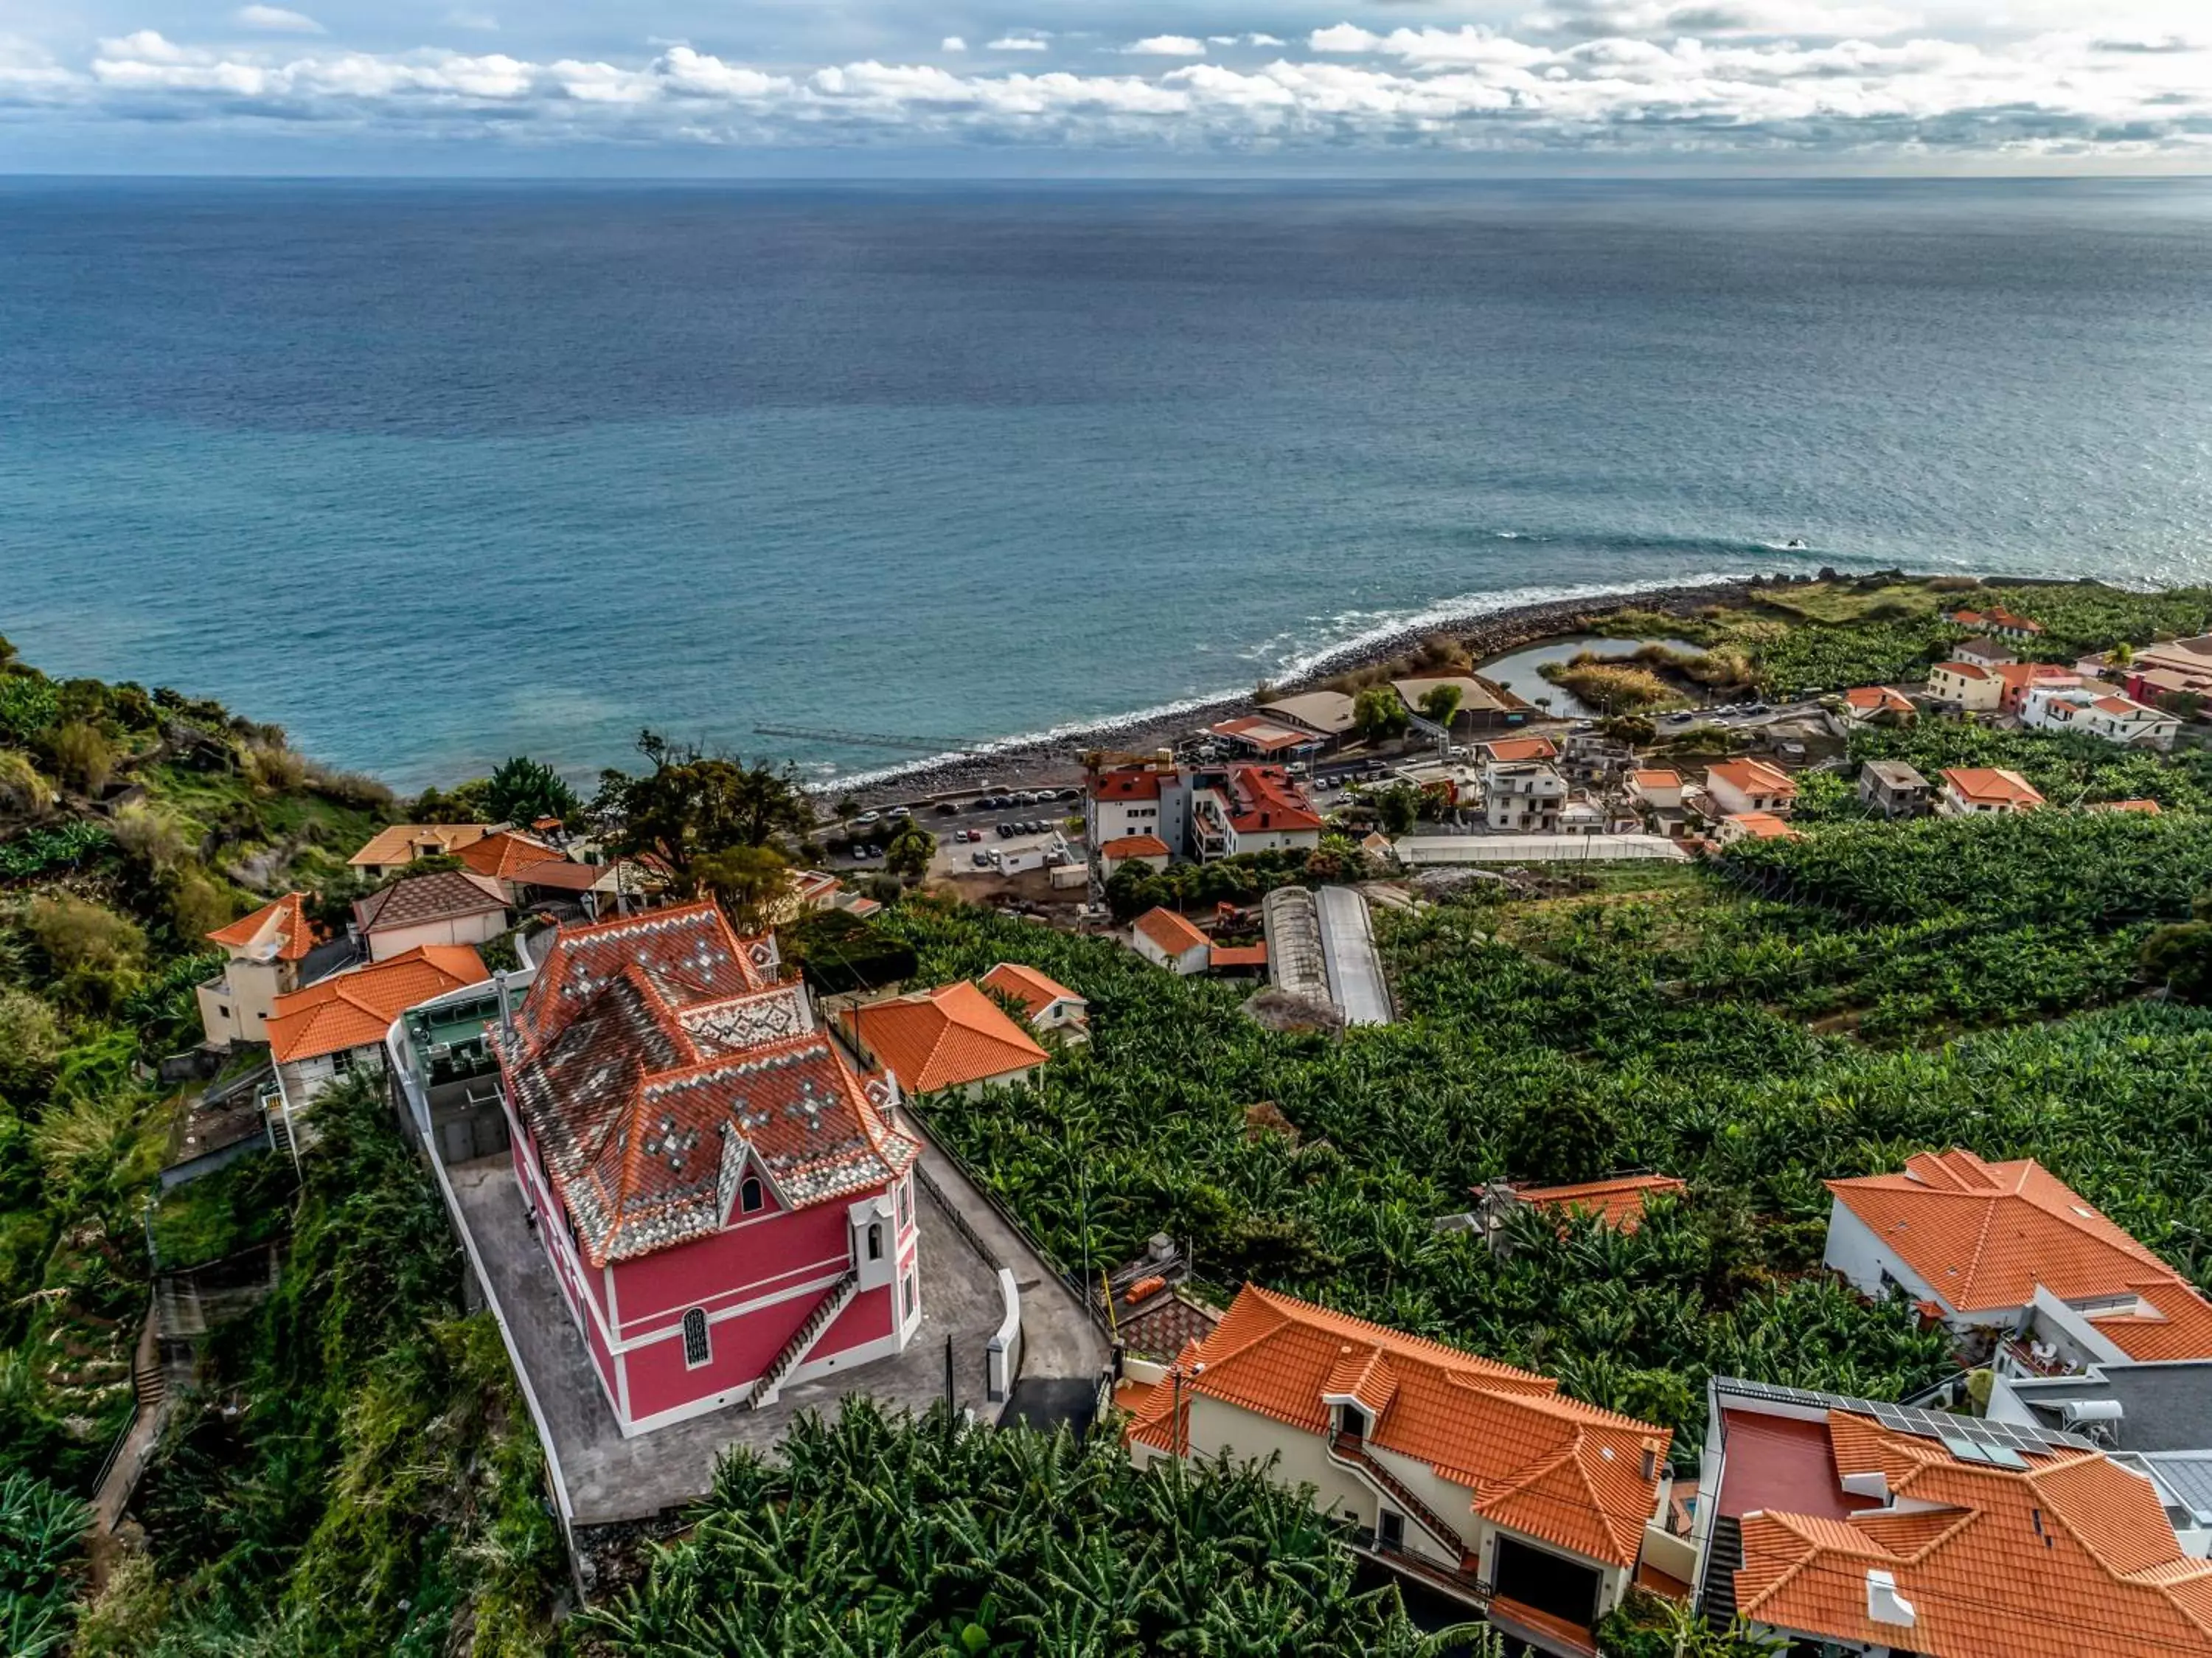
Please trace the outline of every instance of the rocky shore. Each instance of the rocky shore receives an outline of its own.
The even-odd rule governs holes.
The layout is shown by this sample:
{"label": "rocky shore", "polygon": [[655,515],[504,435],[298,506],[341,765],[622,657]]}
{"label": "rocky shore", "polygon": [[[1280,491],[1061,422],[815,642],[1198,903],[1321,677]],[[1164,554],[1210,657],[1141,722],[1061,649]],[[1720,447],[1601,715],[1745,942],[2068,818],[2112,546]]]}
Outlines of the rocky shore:
{"label": "rocky shore", "polygon": [[[1255,700],[1243,692],[1155,716],[1100,722],[1076,731],[951,759],[921,761],[873,778],[862,786],[826,785],[821,793],[841,797],[847,793],[870,806],[919,800],[988,784],[1007,787],[1079,782],[1083,753],[1099,751],[1142,754],[1166,747],[1196,728],[1254,710]],[[1755,594],[1749,581],[1731,582],[1589,595],[1422,622],[1325,655],[1299,678],[1277,686],[1279,693],[1308,689],[1341,674],[1406,656],[1431,637],[1449,637],[1460,643],[1478,662],[1545,639],[1585,631],[1590,621],[1626,607],[1666,614],[1687,615],[1707,605],[1743,605]]]}

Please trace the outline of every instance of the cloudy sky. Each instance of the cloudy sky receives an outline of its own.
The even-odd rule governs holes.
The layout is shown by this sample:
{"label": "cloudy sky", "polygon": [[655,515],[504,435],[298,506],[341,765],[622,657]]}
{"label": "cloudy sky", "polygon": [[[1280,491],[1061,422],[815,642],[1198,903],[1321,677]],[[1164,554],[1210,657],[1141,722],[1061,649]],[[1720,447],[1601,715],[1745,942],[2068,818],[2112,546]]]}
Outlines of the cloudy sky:
{"label": "cloudy sky", "polygon": [[299,0],[298,7],[179,0],[0,0],[0,170],[675,174],[1577,170],[2212,171],[2212,0],[1535,0],[1460,8],[1441,0],[1188,0],[1170,7],[1123,0],[758,0],[710,5],[701,0]]}

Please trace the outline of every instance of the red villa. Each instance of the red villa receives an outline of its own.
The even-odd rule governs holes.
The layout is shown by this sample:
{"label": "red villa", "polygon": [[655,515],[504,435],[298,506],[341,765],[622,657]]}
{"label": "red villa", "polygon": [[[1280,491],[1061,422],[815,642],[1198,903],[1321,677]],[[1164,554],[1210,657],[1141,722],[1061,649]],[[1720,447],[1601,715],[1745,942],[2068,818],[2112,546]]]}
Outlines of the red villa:
{"label": "red villa", "polygon": [[902,1351],[921,1320],[912,1168],[921,1147],[899,1126],[897,1084],[887,1075],[860,1075],[822,1027],[803,984],[783,980],[774,937],[739,940],[714,905],[702,903],[558,930],[520,1004],[504,1011],[497,1042],[517,1176],[536,1229],[625,1437],[738,1402],[769,1405],[786,1384]]}

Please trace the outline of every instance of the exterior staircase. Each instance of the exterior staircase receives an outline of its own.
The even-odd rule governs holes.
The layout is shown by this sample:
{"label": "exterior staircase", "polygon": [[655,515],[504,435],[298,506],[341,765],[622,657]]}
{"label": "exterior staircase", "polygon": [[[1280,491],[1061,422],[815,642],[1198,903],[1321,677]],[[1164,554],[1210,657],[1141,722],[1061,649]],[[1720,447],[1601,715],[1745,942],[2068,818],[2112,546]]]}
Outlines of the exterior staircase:
{"label": "exterior staircase", "polygon": [[1733,1624],[1737,1612],[1735,1577],[1744,1559],[1740,1520],[1733,1516],[1719,1515],[1713,1520],[1706,1569],[1699,1590],[1699,1604],[1711,1627],[1724,1631]]}
{"label": "exterior staircase", "polygon": [[1477,1564],[1466,1551],[1459,1533],[1393,1473],[1367,1453],[1358,1437],[1332,1429],[1328,1442],[1329,1454],[1334,1460],[1355,1469],[1379,1489],[1406,1515],[1442,1545],[1458,1551],[1461,1570],[1471,1578],[1476,1574]]}
{"label": "exterior staircase", "polygon": [[749,1408],[762,1409],[775,1402],[785,1381],[797,1368],[828,1327],[857,1295],[859,1285],[857,1272],[849,1267],[830,1289],[757,1381],[748,1402]]}

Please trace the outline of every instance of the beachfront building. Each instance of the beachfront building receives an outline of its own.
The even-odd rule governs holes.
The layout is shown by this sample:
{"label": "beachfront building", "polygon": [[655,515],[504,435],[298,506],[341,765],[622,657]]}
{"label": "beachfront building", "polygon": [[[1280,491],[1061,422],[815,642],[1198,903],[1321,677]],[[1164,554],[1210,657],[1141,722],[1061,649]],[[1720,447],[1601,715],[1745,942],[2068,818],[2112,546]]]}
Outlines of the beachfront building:
{"label": "beachfront building", "polygon": [[1451,687],[1460,694],[1449,728],[1455,732],[1498,729],[1522,716],[1518,704],[1510,705],[1486,681],[1468,674],[1450,674],[1408,678],[1393,681],[1393,686],[1408,712],[1416,718],[1427,719],[1423,704],[1438,688]]}
{"label": "beachfront building", "polygon": [[1190,780],[1164,750],[1153,761],[1092,771],[1087,778],[1085,798],[1085,839],[1094,848],[1132,837],[1152,837],[1164,844],[1176,856],[1182,854],[1188,839]]}
{"label": "beachfront building", "polygon": [[498,825],[426,825],[402,824],[383,828],[349,859],[349,865],[366,881],[377,881],[424,857],[458,856],[465,849],[497,832]]}
{"label": "beachfront building", "polygon": [[1277,764],[1308,761],[1325,746],[1323,738],[1298,727],[1260,716],[1243,716],[1207,727],[1211,739],[1230,752]]}
{"label": "beachfront building", "polygon": [[1207,773],[1197,780],[1190,793],[1191,847],[1202,861],[1264,851],[1313,851],[1318,848],[1324,821],[1297,783],[1279,767],[1241,765],[1219,774]]}
{"label": "beachfront building", "polygon": [[318,942],[317,930],[306,913],[307,894],[292,893],[274,900],[240,920],[206,934],[208,940],[223,949],[227,959],[222,972],[195,987],[206,1045],[215,1047],[267,1040],[267,1024],[279,999],[352,960],[352,948],[342,940],[334,946]]}
{"label": "beachfront building", "polygon": [[266,1025],[279,1100],[289,1120],[334,1082],[362,1068],[381,1074],[385,1066],[384,1038],[395,1020],[408,1008],[490,978],[475,948],[469,945],[422,944],[380,962],[342,971],[276,999]]}
{"label": "beachfront building", "polygon": [[1936,663],[1930,670],[1928,687],[1930,698],[1966,712],[1993,712],[1997,710],[2004,687],[1992,666],[1956,659]]}
{"label": "beachfront building", "polygon": [[980,981],[982,990],[1019,1004],[1031,1033],[1054,1034],[1072,1044],[1088,1040],[1088,1001],[1034,966],[1004,961],[994,966]]}
{"label": "beachfront building", "polygon": [[2045,798],[2016,771],[2007,768],[1948,768],[1940,772],[1941,786],[1936,796],[1935,809],[1939,815],[1952,816],[2013,814],[2040,808]]}
{"label": "beachfront building", "polygon": [[900,1088],[890,1075],[856,1071],[821,1024],[804,983],[783,978],[774,938],[739,939],[712,903],[672,907],[554,932],[527,995],[503,1014],[493,1039],[507,1099],[514,1171],[536,1233],[623,1437],[740,1402],[765,1405],[793,1382],[903,1351],[921,1319],[913,1168],[922,1148],[899,1123]]}
{"label": "beachfront building", "polygon": [[910,1099],[949,1094],[973,1099],[988,1088],[1035,1081],[1048,1056],[1043,1047],[975,983],[964,980],[848,1009],[841,1015],[842,1025],[864,1062],[889,1070]]}
{"label": "beachfront building", "polygon": [[1786,818],[1794,808],[1798,787],[1786,771],[1764,760],[1744,759],[1708,766],[1705,775],[1705,791],[1715,812],[1721,817],[1758,813]]}
{"label": "beachfront building", "polygon": [[1932,785],[1915,768],[1901,761],[1875,760],[1863,765],[1857,782],[1857,797],[1868,808],[1888,818],[1915,816],[1928,811],[1932,796]]}
{"label": "beachfront building", "polygon": [[2057,1430],[1716,1377],[1709,1385],[1709,1418],[1692,1525],[1699,1608],[1717,1624],[1741,1615],[1796,1653],[1844,1658],[2022,1658],[2030,1654],[2070,1654],[2075,1658],[2212,1658],[2212,1564],[2184,1551],[2160,1484],[2138,1467],[2124,1466],[2083,1437]]}
{"label": "beachfront building", "polygon": [[1277,720],[1316,734],[1330,747],[1339,745],[1353,731],[1356,721],[1356,701],[1351,695],[1336,691],[1316,690],[1281,697],[1261,704],[1259,711]]}
{"label": "beachfront building", "polygon": [[1553,832],[1558,830],[1567,793],[1566,783],[1551,765],[1537,761],[1486,764],[1481,774],[1485,823],[1492,830],[1523,832]]}
{"label": "beachfront building", "polygon": [[2181,726],[2177,716],[2144,705],[2124,696],[2089,688],[2039,686],[2026,692],[2020,710],[2022,725],[2031,729],[2081,732],[2118,745],[2169,750]]}
{"label": "beachfront building", "polygon": [[403,878],[353,904],[354,924],[373,961],[387,960],[422,945],[478,945],[496,938],[508,928],[508,899],[499,881],[464,870],[443,869],[432,874]]}
{"label": "beachfront building", "polygon": [[1946,620],[1979,633],[2021,641],[2039,637],[2045,631],[2040,623],[1997,607],[1979,609],[1960,608],[1946,613]]}
{"label": "beachfront building", "polygon": [[1205,972],[1209,963],[1210,942],[1206,934],[1180,913],[1158,905],[1138,917],[1131,927],[1129,940],[1132,949],[1149,961],[1183,977]]}
{"label": "beachfront building", "polygon": [[1559,1396],[1556,1381],[1247,1284],[1218,1323],[1167,1364],[1129,1363],[1116,1401],[1131,1414],[1125,1440],[1139,1466],[1218,1457],[1265,1465],[1278,1484],[1307,1490],[1316,1508],[1353,1524],[1362,1552],[1424,1584],[1480,1604],[1494,1627],[1544,1653],[1590,1658],[1594,1626],[1627,1592],[1642,1556],[1648,1528],[1665,1512],[1668,1430]]}

